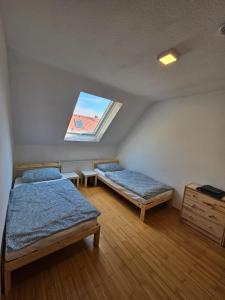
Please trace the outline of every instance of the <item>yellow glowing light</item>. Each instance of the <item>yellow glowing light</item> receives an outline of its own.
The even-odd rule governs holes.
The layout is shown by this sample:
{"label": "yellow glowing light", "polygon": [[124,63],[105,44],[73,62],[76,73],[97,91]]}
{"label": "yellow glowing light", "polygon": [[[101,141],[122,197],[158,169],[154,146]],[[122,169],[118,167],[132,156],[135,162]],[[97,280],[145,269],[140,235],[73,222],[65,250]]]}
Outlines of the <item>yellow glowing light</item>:
{"label": "yellow glowing light", "polygon": [[162,64],[167,65],[172,63],[176,61],[177,61],[178,57],[178,55],[174,52],[170,51],[172,52],[169,51],[169,52],[161,54],[158,58],[158,59]]}

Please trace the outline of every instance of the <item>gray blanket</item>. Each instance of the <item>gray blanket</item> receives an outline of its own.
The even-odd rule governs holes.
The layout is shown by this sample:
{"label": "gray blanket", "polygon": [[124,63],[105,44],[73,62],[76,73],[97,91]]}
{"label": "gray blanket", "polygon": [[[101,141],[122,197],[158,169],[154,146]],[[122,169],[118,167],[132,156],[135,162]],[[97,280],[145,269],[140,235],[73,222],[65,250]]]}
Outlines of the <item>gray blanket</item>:
{"label": "gray blanket", "polygon": [[107,172],[106,171],[105,175],[114,182],[118,184],[135,193],[145,199],[148,199],[166,191],[171,190],[172,188],[145,175],[141,173],[135,171],[125,170],[121,170],[123,171]]}
{"label": "gray blanket", "polygon": [[62,180],[55,180],[47,182],[37,183],[29,183],[18,186],[12,190],[8,210],[6,224],[6,243],[7,251],[9,252],[23,248],[35,242],[40,239],[78,224],[95,218],[101,214],[96,209],[93,205],[92,205],[75,189],[73,184],[69,180],[66,179]]}

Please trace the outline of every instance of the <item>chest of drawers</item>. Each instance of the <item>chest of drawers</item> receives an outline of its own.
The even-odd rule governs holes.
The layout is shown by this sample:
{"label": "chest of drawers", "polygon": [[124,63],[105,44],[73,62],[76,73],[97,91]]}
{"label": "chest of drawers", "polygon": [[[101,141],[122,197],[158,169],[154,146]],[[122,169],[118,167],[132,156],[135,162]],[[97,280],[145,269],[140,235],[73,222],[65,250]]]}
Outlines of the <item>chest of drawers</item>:
{"label": "chest of drawers", "polygon": [[181,214],[181,220],[194,228],[218,243],[222,246],[224,246],[225,238],[225,196],[222,200],[218,200],[212,197],[202,193],[196,190],[199,185],[192,183],[185,187],[183,203]]}

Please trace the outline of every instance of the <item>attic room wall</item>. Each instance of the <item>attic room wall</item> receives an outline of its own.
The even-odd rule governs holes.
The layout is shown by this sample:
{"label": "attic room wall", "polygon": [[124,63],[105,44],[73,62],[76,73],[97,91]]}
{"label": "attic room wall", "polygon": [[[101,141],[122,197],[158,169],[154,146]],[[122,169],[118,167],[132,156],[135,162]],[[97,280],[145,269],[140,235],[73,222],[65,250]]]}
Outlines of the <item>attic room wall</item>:
{"label": "attic room wall", "polygon": [[66,143],[61,145],[15,145],[14,147],[15,157],[15,161],[20,162],[35,162],[61,160],[85,160],[103,158],[111,158],[115,157],[116,152],[115,151],[115,147],[111,145],[110,146],[104,145],[98,146],[100,145],[94,145],[89,143],[83,146],[79,144],[75,144],[71,143],[67,144]]}
{"label": "attic room wall", "polygon": [[210,184],[225,190],[225,91],[219,91],[203,95],[198,95],[185,98],[164,101],[153,104],[138,125],[121,146],[118,152],[118,157],[125,166],[142,172],[154,178],[173,186],[177,192],[174,202],[174,207],[181,208],[182,196],[185,184],[192,182],[196,182],[200,184]]}
{"label": "attic room wall", "polygon": [[[20,162],[35,162],[42,161],[110,158],[114,157],[117,144],[121,141],[130,129],[133,124],[139,117],[150,103],[144,100],[139,103],[130,95],[86,78],[76,75],[55,67],[41,63],[14,50],[9,50],[9,56],[13,111],[14,135],[14,153],[15,161]],[[125,103],[115,118],[103,137],[100,143],[78,143],[64,142],[64,136],[77,98],[81,90]]]}
{"label": "attic room wall", "polygon": [[[5,218],[7,207],[12,180],[12,148],[11,135],[9,99],[8,74],[7,58],[5,41],[3,27],[1,19],[0,20],[0,168],[1,172],[0,181],[0,256],[1,254],[1,250],[3,233],[5,221]],[[0,296],[1,294],[1,278],[0,279]],[[1,277],[1,272],[0,276]]]}

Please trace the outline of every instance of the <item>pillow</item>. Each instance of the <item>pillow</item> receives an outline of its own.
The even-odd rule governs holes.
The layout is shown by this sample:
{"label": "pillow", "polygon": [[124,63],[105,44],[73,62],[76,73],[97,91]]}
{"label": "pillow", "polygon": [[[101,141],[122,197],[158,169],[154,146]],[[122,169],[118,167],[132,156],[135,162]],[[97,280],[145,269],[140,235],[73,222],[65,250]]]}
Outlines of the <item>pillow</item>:
{"label": "pillow", "polygon": [[103,163],[101,164],[97,164],[96,167],[97,168],[102,171],[104,172],[108,172],[121,171],[125,169],[119,164],[117,163]]}
{"label": "pillow", "polygon": [[24,171],[22,176],[22,180],[24,183],[28,183],[46,181],[51,180],[60,179],[62,176],[58,168],[37,168],[39,169],[35,169]]}

